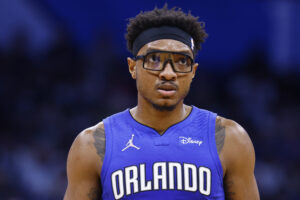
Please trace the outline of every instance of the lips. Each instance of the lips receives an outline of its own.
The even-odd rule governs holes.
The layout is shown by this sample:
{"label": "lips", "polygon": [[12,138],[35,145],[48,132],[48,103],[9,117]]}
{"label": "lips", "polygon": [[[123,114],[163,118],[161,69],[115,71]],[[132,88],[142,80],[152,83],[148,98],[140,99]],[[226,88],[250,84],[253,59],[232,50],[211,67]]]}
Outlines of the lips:
{"label": "lips", "polygon": [[177,87],[175,84],[160,84],[159,86],[158,84],[157,91],[163,96],[168,97],[172,96],[176,93]]}
{"label": "lips", "polygon": [[173,90],[177,90],[177,89],[176,85],[166,84],[161,84],[163,85],[159,85],[158,88],[159,89],[168,91]]}

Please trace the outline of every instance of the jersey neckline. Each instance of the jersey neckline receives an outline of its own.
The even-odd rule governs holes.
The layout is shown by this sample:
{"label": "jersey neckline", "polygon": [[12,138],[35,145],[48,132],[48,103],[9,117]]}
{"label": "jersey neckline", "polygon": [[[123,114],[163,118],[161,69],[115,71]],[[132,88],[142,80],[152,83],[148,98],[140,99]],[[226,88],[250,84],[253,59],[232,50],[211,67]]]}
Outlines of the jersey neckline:
{"label": "jersey neckline", "polygon": [[177,128],[181,128],[192,122],[192,116],[195,114],[196,110],[195,106],[191,105],[192,108],[191,109],[190,113],[182,120],[170,126],[161,134],[155,130],[155,129],[151,127],[146,125],[139,122],[131,115],[129,107],[126,111],[128,118],[132,123],[135,127],[135,128],[140,129],[140,130],[154,133],[154,135],[162,137],[162,136],[166,135],[166,133],[171,131],[172,129],[176,127]]}

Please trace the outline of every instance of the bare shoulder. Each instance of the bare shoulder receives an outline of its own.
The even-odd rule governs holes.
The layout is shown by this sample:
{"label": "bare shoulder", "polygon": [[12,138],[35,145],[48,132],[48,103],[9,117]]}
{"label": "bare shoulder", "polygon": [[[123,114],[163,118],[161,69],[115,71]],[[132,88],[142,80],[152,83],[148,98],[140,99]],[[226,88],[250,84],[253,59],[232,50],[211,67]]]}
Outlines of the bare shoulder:
{"label": "bare shoulder", "polygon": [[101,168],[105,152],[105,137],[104,126],[103,122],[101,122],[96,125],[88,128],[84,130],[79,134],[78,134],[73,143],[70,149],[69,155],[68,158],[68,166],[71,162],[71,164],[75,161],[76,161],[76,165],[83,163],[86,167],[90,169],[95,167],[96,171],[97,169],[97,174],[100,174],[99,165]]}
{"label": "bare shoulder", "polygon": [[99,157],[101,161],[101,163],[103,162],[105,151],[105,135],[104,124],[105,123],[101,122],[100,123],[93,127],[92,130],[92,134],[94,143],[93,144],[96,150],[97,154]]}
{"label": "bare shoulder", "polygon": [[227,169],[240,166],[246,159],[247,161],[246,163],[250,162],[250,164],[254,166],[255,154],[253,145],[249,136],[245,129],[235,121],[218,116],[216,122],[216,140],[218,152],[222,162],[223,168]]}
{"label": "bare shoulder", "polygon": [[77,135],[71,147],[68,155],[67,164],[67,170],[68,184],[64,199],[66,200],[89,199],[101,199],[101,190],[100,177],[104,154],[105,148],[105,143],[104,126],[102,121],[100,123],[92,127],[86,129]]}
{"label": "bare shoulder", "polygon": [[218,116],[216,122],[216,134],[215,132],[217,146],[220,159],[222,164],[223,170],[223,178],[225,195],[226,199],[235,200],[243,199],[246,200],[259,200],[259,194],[254,174],[255,158],[255,154],[253,145],[249,136],[243,127],[237,123],[235,121]]}
{"label": "bare shoulder", "polygon": [[225,139],[225,143],[234,144],[233,148],[234,147],[239,148],[246,150],[251,147],[252,149],[253,147],[250,137],[244,128],[236,122],[232,120],[221,117],[221,123],[225,128],[226,135],[227,139]]}
{"label": "bare shoulder", "polygon": [[222,137],[224,141],[224,143],[219,144],[222,145],[223,145],[228,142],[231,143],[236,143],[237,147],[238,147],[251,144],[252,146],[252,143],[249,137],[249,136],[244,128],[236,122],[235,121],[218,116],[216,120],[216,136],[218,137]]}

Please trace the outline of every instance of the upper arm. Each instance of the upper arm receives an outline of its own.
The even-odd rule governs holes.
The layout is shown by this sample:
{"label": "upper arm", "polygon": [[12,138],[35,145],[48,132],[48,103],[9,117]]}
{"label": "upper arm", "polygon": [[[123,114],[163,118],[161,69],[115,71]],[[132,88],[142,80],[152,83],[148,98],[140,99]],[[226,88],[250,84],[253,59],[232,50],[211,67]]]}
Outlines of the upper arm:
{"label": "upper arm", "polygon": [[104,155],[105,147],[105,143],[104,128],[103,123],[95,127],[91,128],[84,131],[77,136],[72,145],[69,152],[67,163],[67,168],[68,184],[64,199],[65,200],[94,200],[101,199],[101,193],[100,174]]}
{"label": "upper arm", "polygon": [[221,158],[224,170],[224,185],[225,195],[227,200],[259,200],[259,195],[255,177],[254,174],[255,158],[255,154],[253,145],[248,135],[244,129],[234,121],[222,118],[222,124],[225,129],[225,140],[223,148],[221,154]]}

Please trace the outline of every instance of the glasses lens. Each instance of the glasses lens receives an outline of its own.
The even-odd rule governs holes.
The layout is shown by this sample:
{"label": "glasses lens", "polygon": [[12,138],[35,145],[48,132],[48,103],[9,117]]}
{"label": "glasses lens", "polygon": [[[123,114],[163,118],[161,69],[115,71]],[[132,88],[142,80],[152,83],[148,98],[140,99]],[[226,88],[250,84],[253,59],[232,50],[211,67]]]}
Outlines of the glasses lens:
{"label": "glasses lens", "polygon": [[160,70],[162,69],[161,62],[161,57],[160,53],[151,53],[147,55],[145,59],[144,67],[147,69],[154,70]]}
{"label": "glasses lens", "polygon": [[163,62],[164,64],[165,60],[170,59],[172,62],[173,67],[176,72],[190,72],[191,70],[192,62],[193,62],[191,58],[189,56],[182,54],[177,53],[161,52],[154,52],[146,55],[144,64],[144,68],[147,69],[156,71],[160,71],[163,70]]}
{"label": "glasses lens", "polygon": [[189,56],[181,54],[177,54],[176,53],[172,54],[172,59],[174,66],[175,70],[179,72],[187,72],[191,71],[192,61],[192,60]]}

